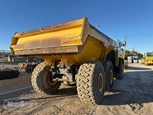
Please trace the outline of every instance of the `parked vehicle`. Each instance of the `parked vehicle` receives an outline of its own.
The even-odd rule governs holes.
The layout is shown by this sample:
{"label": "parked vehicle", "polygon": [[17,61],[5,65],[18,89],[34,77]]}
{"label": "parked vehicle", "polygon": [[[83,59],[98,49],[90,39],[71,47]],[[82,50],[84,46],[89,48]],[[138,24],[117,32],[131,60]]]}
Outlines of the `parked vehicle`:
{"label": "parked vehicle", "polygon": [[144,57],[143,60],[144,58],[143,62],[146,66],[147,65],[153,64],[153,52],[148,52],[144,54]]}

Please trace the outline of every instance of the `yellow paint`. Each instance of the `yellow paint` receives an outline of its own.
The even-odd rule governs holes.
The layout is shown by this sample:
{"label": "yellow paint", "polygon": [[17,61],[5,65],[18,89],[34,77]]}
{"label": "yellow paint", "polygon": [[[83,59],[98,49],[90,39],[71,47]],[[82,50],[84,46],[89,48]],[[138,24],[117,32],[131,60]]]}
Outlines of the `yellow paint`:
{"label": "yellow paint", "polygon": [[[109,52],[113,49],[114,49],[114,46],[110,44],[108,40],[99,33],[90,27],[87,18],[84,18],[77,20],[60,24],[48,27],[48,29],[42,28],[38,29],[37,31],[24,33],[26,34],[19,33],[15,34],[10,47],[13,51],[21,50],[36,49],[40,48],[40,49],[52,47],[56,47],[75,46],[82,47],[82,50],[76,54],[71,54],[73,53],[67,54],[57,54],[37,55],[35,55],[45,59],[47,63],[53,64],[55,60],[61,60],[63,64],[64,63],[71,64],[81,64],[88,61],[95,60],[106,60],[106,57]],[[118,65],[118,52],[117,51],[116,58],[117,62],[114,64]],[[98,38],[94,38],[94,36],[98,36]]]}
{"label": "yellow paint", "polygon": [[50,61],[61,60],[65,63],[66,63],[66,61],[71,63],[72,64],[80,64],[88,61],[95,60],[99,60],[104,59],[105,56],[103,52],[105,52],[105,48],[102,42],[92,37],[90,37],[85,45],[81,53],[82,54],[72,54],[58,55],[42,56],[39,57],[46,59],[49,59]]}
{"label": "yellow paint", "polygon": [[146,56],[144,62],[146,65],[153,64],[153,56],[151,57]]}
{"label": "yellow paint", "polygon": [[[79,27],[75,27],[77,28],[70,28],[66,30],[63,30],[51,32],[43,33],[36,35],[26,36],[19,38],[16,44],[18,45],[23,44],[24,44],[23,47],[16,49],[15,48],[12,50],[20,50],[30,48],[37,48],[50,47],[50,44],[55,47],[59,46],[63,46],[78,45],[82,45],[82,42],[80,36],[80,31],[81,31]],[[33,43],[33,45],[31,46],[27,46],[30,44]],[[56,43],[55,44],[55,45],[51,42],[58,42]],[[74,32],[71,32],[72,31]]]}
{"label": "yellow paint", "polygon": [[[11,46],[10,46],[12,50],[16,51],[17,50],[21,50],[28,49],[33,48],[31,49],[37,48],[41,48],[53,46],[51,47],[65,46],[80,45],[84,44],[82,42],[82,32],[84,25],[85,18],[82,18],[82,19],[70,22],[70,23],[63,24],[63,26],[62,28],[62,24],[58,25],[60,27],[55,27],[47,30],[36,32],[31,33],[27,34],[19,35],[21,34],[15,34],[15,35],[12,41]],[[32,44],[34,45],[31,45]]]}
{"label": "yellow paint", "polygon": [[142,64],[143,63],[146,65],[153,64],[153,52],[147,52],[146,54],[145,52],[145,56],[142,60]]}
{"label": "yellow paint", "polygon": [[141,63],[144,64],[145,59],[143,57]]}

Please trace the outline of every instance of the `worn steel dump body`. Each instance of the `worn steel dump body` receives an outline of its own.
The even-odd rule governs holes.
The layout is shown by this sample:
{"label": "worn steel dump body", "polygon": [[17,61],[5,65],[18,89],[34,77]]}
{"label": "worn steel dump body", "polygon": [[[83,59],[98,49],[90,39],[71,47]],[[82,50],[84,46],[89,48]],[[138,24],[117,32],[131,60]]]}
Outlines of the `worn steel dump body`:
{"label": "worn steel dump body", "polygon": [[80,19],[68,22],[55,25],[37,29],[35,30],[24,32],[19,33],[15,33],[14,38],[13,36],[10,48],[14,51],[16,55],[34,55],[42,58],[51,60],[60,59],[64,59],[68,60],[72,63],[78,63],[80,64],[89,60],[105,60],[106,55],[113,49],[116,47],[116,42],[103,33],[96,29],[95,27],[88,23],[88,19],[85,17]]}
{"label": "worn steel dump body", "polygon": [[80,19],[68,22],[46,27],[26,32],[16,33],[13,38],[10,48],[13,50],[16,55],[23,55],[21,56],[33,55],[44,59],[45,61],[37,65],[32,73],[31,80],[32,85],[34,90],[42,94],[54,94],[58,89],[62,83],[68,84],[76,84],[79,98],[83,101],[89,102],[93,104],[100,104],[104,96],[105,89],[109,91],[113,85],[114,76],[117,79],[122,79],[123,77],[124,63],[123,59],[118,55],[121,53],[119,49],[124,45],[122,42],[116,42],[87,22],[89,20],[85,17]]}

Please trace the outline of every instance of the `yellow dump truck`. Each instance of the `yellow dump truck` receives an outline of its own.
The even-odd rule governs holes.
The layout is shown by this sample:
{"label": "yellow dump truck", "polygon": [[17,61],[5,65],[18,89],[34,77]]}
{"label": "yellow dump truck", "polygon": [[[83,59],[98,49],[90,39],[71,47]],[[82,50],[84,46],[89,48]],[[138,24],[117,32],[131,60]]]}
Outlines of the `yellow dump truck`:
{"label": "yellow dump truck", "polygon": [[14,51],[14,55],[25,56],[36,56],[44,59],[45,61],[36,66],[32,74],[31,79],[32,85],[34,90],[42,94],[51,94],[55,93],[63,82],[70,83],[76,83],[77,88],[78,96],[82,101],[89,102],[93,104],[98,104],[102,101],[104,94],[105,90],[110,90],[113,85],[114,78],[118,79],[122,79],[123,77],[124,64],[124,60],[119,56],[120,50],[124,43],[115,41],[100,31],[90,24],[88,23],[88,19],[85,17],[80,19],[51,26],[45,27],[30,31],[18,33],[15,33],[10,46],[11,50]]}
{"label": "yellow dump truck", "polygon": [[153,64],[153,52],[148,52],[144,54],[143,62],[142,63],[146,64],[144,65],[149,65]]}

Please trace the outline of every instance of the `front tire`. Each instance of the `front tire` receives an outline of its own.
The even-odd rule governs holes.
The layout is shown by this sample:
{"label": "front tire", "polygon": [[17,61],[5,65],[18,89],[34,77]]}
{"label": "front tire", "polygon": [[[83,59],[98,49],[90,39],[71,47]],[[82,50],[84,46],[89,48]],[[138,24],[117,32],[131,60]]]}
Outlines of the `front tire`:
{"label": "front tire", "polygon": [[114,71],[113,64],[109,61],[107,61],[105,66],[106,72],[106,90],[109,91],[112,89],[114,81]]}
{"label": "front tire", "polygon": [[80,100],[94,104],[100,104],[100,103],[102,100],[104,96],[105,88],[105,74],[103,65],[98,61],[94,61],[96,62],[85,63],[81,65],[78,72],[77,81],[77,88],[78,96],[80,99]]}
{"label": "front tire", "polygon": [[44,62],[41,63],[37,65],[32,73],[31,79],[32,85],[34,89],[34,90],[42,94],[53,94],[58,91],[59,88],[61,84],[61,82],[52,82],[50,76],[51,78],[50,73],[49,69],[50,71],[50,66],[48,65]]}
{"label": "front tire", "polygon": [[123,60],[120,59],[119,62],[119,73],[116,73],[118,74],[114,77],[119,80],[123,79],[124,66]]}

